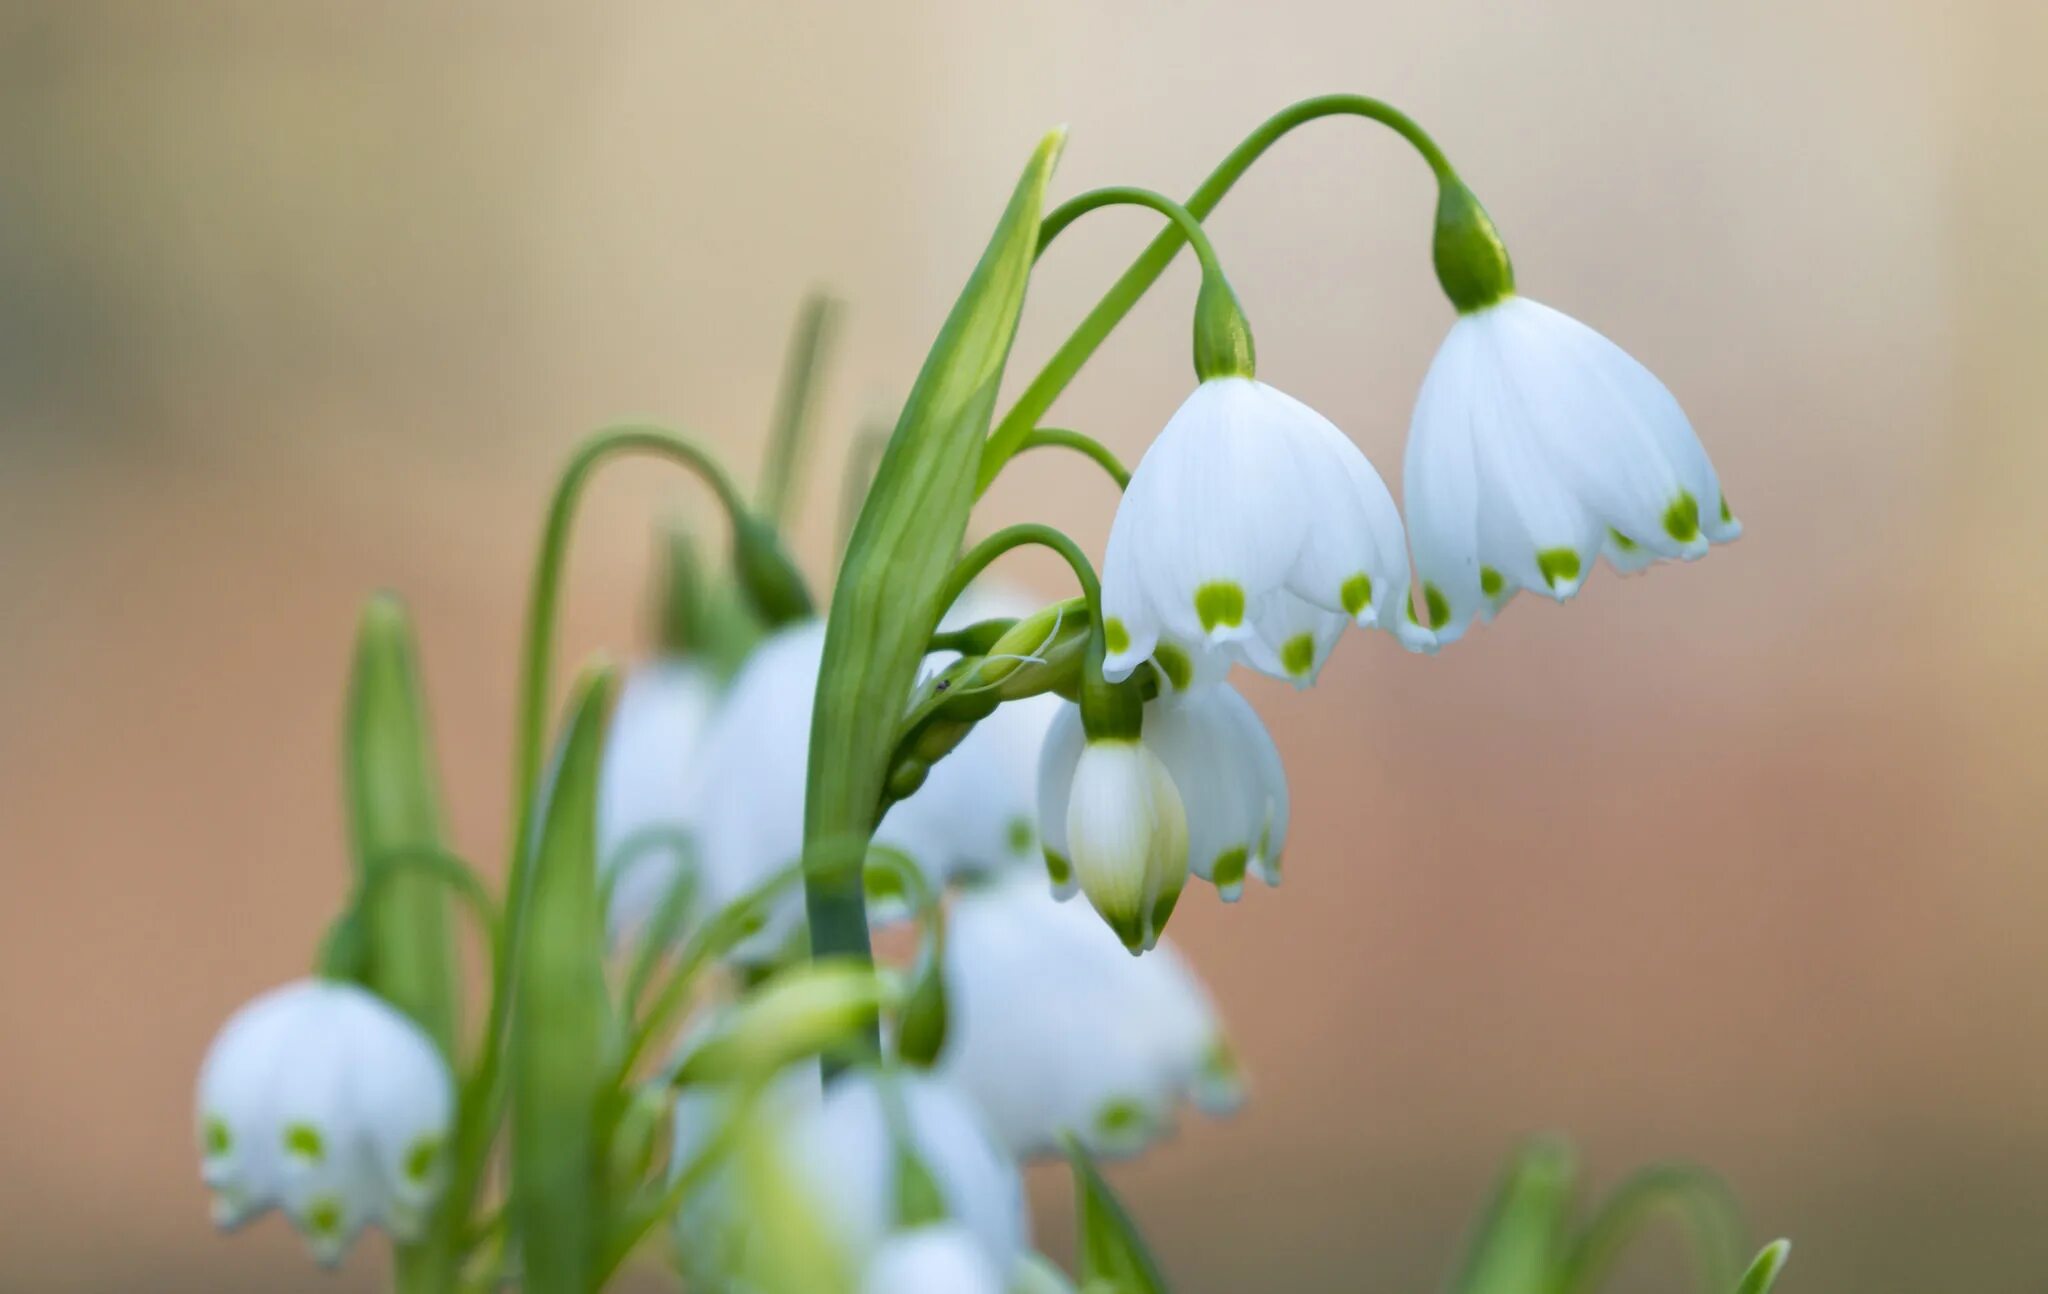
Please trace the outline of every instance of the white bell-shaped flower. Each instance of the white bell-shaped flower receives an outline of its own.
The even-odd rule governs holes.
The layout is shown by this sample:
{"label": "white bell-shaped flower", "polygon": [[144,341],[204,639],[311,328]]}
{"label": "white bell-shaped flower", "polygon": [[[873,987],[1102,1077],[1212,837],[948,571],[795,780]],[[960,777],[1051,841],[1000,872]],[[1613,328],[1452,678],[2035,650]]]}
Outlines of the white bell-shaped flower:
{"label": "white bell-shaped flower", "polygon": [[[991,1134],[978,1107],[955,1086],[933,1075],[848,1073],[829,1085],[821,1102],[790,1122],[782,1139],[783,1153],[844,1254],[862,1269],[878,1255],[897,1228],[898,1182],[905,1147],[914,1154],[936,1188],[947,1215],[996,1272],[1009,1273],[1026,1251],[1027,1209],[1019,1168]],[[897,1101],[900,1124],[889,1108]],[[899,1126],[906,1145],[898,1145]]]}
{"label": "white bell-shaped flower", "polygon": [[1228,1113],[1242,1097],[1236,1061],[1200,982],[1167,941],[1142,958],[1130,958],[1112,933],[1085,908],[1056,901],[1037,878],[1019,871],[964,891],[952,908],[944,963],[952,1022],[936,1071],[973,1097],[1006,1147],[1018,1157],[1059,1152],[1062,1134],[1071,1133],[1099,1155],[1133,1154],[1169,1129],[1180,1100],[1190,1098],[1210,1113]]}
{"label": "white bell-shaped flower", "polygon": [[1221,376],[1199,384],[1147,450],[1130,479],[1112,526],[1101,577],[1107,678],[1120,681],[1166,642],[1181,653],[1223,648],[1260,671],[1304,684],[1312,680],[1346,623],[1386,628],[1411,648],[1426,649],[1435,638],[1404,615],[1410,582],[1407,548],[1399,513],[1383,481],[1361,452],[1325,418],[1297,400],[1252,378]]}
{"label": "white bell-shaped flower", "polygon": [[1056,717],[1043,750],[1040,777],[1040,829],[1047,869],[1061,898],[1079,890],[1133,955],[1154,947],[1181,892],[1189,870],[1187,809],[1170,773],[1154,751],[1139,738],[1086,740],[1077,707]]}
{"label": "white bell-shaped flower", "polygon": [[1489,618],[1522,587],[1562,600],[1576,593],[1600,553],[1623,573],[1668,558],[1693,559],[1741,533],[1707,455],[1676,400],[1649,371],[1606,338],[1570,317],[1526,298],[1511,295],[1458,318],[1427,373],[1416,405],[1405,463],[1405,504],[1423,602],[1439,641],[1454,641],[1476,616]]}
{"label": "white bell-shaped flower", "polygon": [[985,1252],[968,1230],[953,1224],[937,1224],[900,1233],[887,1240],[868,1263],[861,1287],[861,1294],[1005,1294],[1007,1285]]}
{"label": "white bell-shaped flower", "polygon": [[196,1099],[204,1181],[214,1194],[214,1217],[222,1227],[233,1227],[274,1205],[281,1205],[307,1237],[316,1259],[335,1264],[364,1225],[381,1222],[400,1240],[416,1238],[443,1183],[446,1147],[453,1113],[452,1077],[434,1042],[407,1017],[362,987],[337,981],[301,980],[270,991],[241,1008],[218,1033],[201,1068]]}
{"label": "white bell-shaped flower", "polygon": [[[1289,812],[1288,790],[1278,750],[1253,707],[1230,685],[1218,684],[1163,694],[1145,705],[1140,743],[1166,772],[1183,807],[1188,865],[1195,875],[1214,884],[1225,902],[1239,898],[1247,871],[1270,885],[1278,885]],[[1086,884],[1071,827],[1075,814],[1073,798],[1086,743],[1078,707],[1068,705],[1054,721],[1045,742],[1040,775],[1040,825],[1046,862],[1056,892],[1065,898]]]}
{"label": "white bell-shaped flower", "polygon": [[662,659],[633,670],[621,690],[608,731],[598,790],[598,854],[611,890],[608,919],[615,938],[644,923],[677,884],[688,863],[690,824],[687,814],[696,757],[719,700],[718,682],[708,671],[681,659]]}

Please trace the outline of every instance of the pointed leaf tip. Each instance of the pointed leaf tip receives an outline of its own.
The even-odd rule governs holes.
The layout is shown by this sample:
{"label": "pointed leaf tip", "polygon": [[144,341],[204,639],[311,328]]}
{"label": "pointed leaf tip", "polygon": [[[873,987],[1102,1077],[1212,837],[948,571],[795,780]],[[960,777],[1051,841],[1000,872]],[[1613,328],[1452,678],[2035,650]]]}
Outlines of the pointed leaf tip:
{"label": "pointed leaf tip", "polygon": [[1772,1288],[1778,1275],[1788,1260],[1791,1247],[1789,1239],[1781,1238],[1766,1246],[1756,1257],[1736,1288],[1736,1294],[1767,1294]]}

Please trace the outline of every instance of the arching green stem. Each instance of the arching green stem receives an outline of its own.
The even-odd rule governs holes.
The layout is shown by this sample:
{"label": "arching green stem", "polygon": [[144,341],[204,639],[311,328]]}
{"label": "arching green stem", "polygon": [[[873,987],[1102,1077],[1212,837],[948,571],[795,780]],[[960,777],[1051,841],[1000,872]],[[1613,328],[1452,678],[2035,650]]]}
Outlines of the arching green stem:
{"label": "arching green stem", "polygon": [[1110,476],[1120,490],[1128,488],[1130,473],[1112,451],[1098,441],[1077,431],[1057,428],[1035,428],[1027,436],[1016,452],[1021,453],[1043,448],[1063,448],[1078,452],[1095,462]]}
{"label": "arching green stem", "polygon": [[[1170,264],[1188,238],[1176,224],[1159,234],[1100,300],[1038,373],[990,436],[978,478],[978,488],[984,491],[1082,367]],[[1385,102],[1364,96],[1343,94],[1314,97],[1295,103],[1268,118],[1235,147],[1186,200],[1185,209],[1198,220],[1206,218],[1244,174],[1277,141],[1301,125],[1329,116],[1359,116],[1389,127],[1414,147],[1441,182],[1455,177],[1448,161],[1430,136],[1410,118]]]}
{"label": "arching green stem", "polygon": [[466,862],[451,852],[432,846],[409,846],[392,850],[374,857],[369,861],[363,885],[365,898],[389,877],[407,873],[428,877],[446,886],[468,906],[489,949],[495,954],[499,924],[497,906],[488,890]]}
{"label": "arching green stem", "polygon": [[1725,1184],[1709,1172],[1683,1165],[1648,1168],[1627,1181],[1609,1198],[1570,1249],[1554,1287],[1558,1294],[1592,1294],[1623,1250],[1658,1213],[1668,1211],[1685,1224],[1695,1255],[1698,1288],[1706,1294],[1732,1289],[1739,1275],[1742,1227],[1737,1207]]}
{"label": "arching green stem", "polygon": [[979,542],[954,565],[941,588],[936,601],[941,613],[953,605],[971,582],[999,557],[1015,548],[1032,545],[1048,548],[1060,556],[1073,571],[1094,621],[1100,623],[1100,587],[1094,568],[1075,542],[1061,531],[1041,523],[1021,523],[998,531]]}

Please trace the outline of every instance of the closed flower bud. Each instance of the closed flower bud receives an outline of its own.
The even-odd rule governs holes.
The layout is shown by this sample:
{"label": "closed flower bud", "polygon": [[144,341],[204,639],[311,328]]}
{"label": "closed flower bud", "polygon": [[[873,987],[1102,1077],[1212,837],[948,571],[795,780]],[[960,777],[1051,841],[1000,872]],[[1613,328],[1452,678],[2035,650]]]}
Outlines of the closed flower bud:
{"label": "closed flower bud", "polygon": [[1414,650],[1434,646],[1433,636],[1401,614],[1410,582],[1406,541],[1399,512],[1381,478],[1353,443],[1313,409],[1269,386],[1245,376],[1204,381],[1176,412],[1134,470],[1112,525],[1102,572],[1106,678],[1121,681],[1164,643],[1183,656],[1218,650],[1263,672],[1304,685],[1312,681],[1347,623],[1387,629]]}
{"label": "closed flower bud", "polygon": [[1170,1127],[1181,1100],[1190,1099],[1215,1114],[1235,1108],[1242,1086],[1233,1057],[1202,986],[1168,942],[1143,958],[1131,958],[1095,916],[1077,905],[1059,903],[1028,873],[1014,873],[962,894],[952,909],[945,962],[953,1013],[951,1034],[936,1072],[956,1083],[975,1100],[1008,1150],[1019,1156],[1058,1154],[1063,1134],[1073,1134],[1097,1154],[1134,1154]]}
{"label": "closed flower bud", "polygon": [[1188,824],[1182,798],[1165,766],[1147,745],[1135,738],[1084,742],[1072,765],[1065,770],[1041,768],[1041,789],[1048,781],[1065,784],[1064,802],[1054,809],[1064,828],[1041,822],[1049,844],[1057,831],[1079,888],[1133,954],[1153,947],[1176,902],[1188,872]]}
{"label": "closed flower bud", "polygon": [[1661,382],[1613,343],[1570,317],[1526,298],[1509,295],[1460,315],[1432,364],[1416,404],[1405,463],[1405,502],[1424,607],[1436,638],[1447,643],[1462,634],[1475,615],[1487,620],[1523,587],[1562,601],[1576,593],[1600,554],[1625,574],[1662,559],[1693,559],[1741,533],[1712,465],[1684,413]]}
{"label": "closed flower bud", "polygon": [[305,979],[273,990],[238,1010],[217,1035],[200,1070],[197,1105],[204,1181],[215,1194],[215,1219],[230,1228],[274,1205],[281,1205],[307,1237],[316,1259],[335,1264],[364,1225],[382,1222],[401,1241],[417,1237],[442,1185],[446,1143],[453,1113],[452,1078],[437,1048],[418,1026],[377,997],[352,983]]}

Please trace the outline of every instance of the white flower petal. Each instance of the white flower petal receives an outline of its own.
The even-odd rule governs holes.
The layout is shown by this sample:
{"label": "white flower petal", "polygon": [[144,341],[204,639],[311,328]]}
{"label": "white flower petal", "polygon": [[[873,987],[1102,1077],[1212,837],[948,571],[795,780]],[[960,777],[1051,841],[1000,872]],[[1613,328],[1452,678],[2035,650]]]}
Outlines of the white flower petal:
{"label": "white flower petal", "polygon": [[1063,704],[1054,715],[1043,742],[1037,780],[1038,826],[1041,851],[1055,896],[1064,901],[1079,892],[1080,882],[1073,865],[1067,825],[1069,804],[1076,768],[1087,741],[1077,705]]}
{"label": "white flower petal", "polygon": [[1289,680],[1297,689],[1312,686],[1350,620],[1344,613],[1324,609],[1284,588],[1269,592],[1254,613],[1255,637],[1231,646],[1250,667],[1273,677]]}
{"label": "white flower petal", "polygon": [[884,1243],[868,1265],[861,1287],[863,1294],[1004,1294],[1005,1283],[997,1269],[969,1231],[954,1225],[936,1225],[898,1234]]}
{"label": "white flower petal", "polygon": [[1170,775],[1146,746],[1136,741],[1089,741],[1077,762],[1067,811],[1067,839],[1076,874],[1093,907],[1134,953],[1151,946],[1177,899],[1188,870],[1185,810]]}
{"label": "white flower petal", "polygon": [[684,850],[662,838],[689,831],[687,812],[695,758],[718,702],[717,683],[706,671],[682,661],[662,661],[633,670],[624,684],[608,730],[598,789],[599,860],[611,885],[610,926],[615,937],[645,921],[668,894],[685,865]]}

